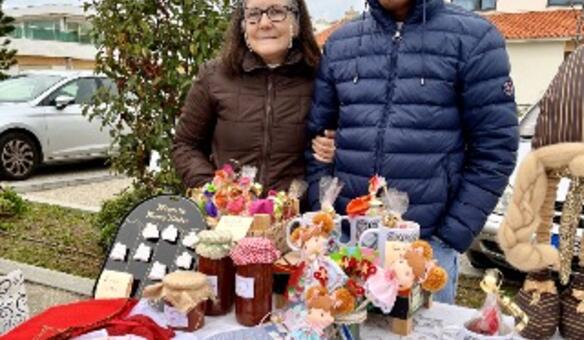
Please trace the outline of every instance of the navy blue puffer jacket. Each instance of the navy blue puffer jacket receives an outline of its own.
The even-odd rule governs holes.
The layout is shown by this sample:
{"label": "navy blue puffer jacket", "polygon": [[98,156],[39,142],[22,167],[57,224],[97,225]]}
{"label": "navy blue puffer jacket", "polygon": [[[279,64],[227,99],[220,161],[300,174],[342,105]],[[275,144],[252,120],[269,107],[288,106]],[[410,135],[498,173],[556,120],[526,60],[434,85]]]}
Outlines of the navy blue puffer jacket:
{"label": "navy blue puffer jacket", "polygon": [[390,186],[409,193],[410,207],[405,218],[417,221],[422,227],[422,238],[436,236],[460,252],[465,251],[482,228],[506,185],[515,165],[518,142],[517,116],[509,63],[503,38],[494,26],[479,16],[439,0],[418,0],[401,28],[376,0],[368,0],[371,11],[358,20],[348,23],[333,34],[326,43],[316,83],[308,127],[310,136],[315,136],[325,129],[337,129],[335,161],[333,166],[316,161],[311,152],[307,151],[308,165],[309,197],[312,208],[318,208],[318,181],[323,175],[337,176],[345,185],[337,204],[337,211],[343,212],[350,199],[366,194],[368,179],[375,174],[384,175]]}

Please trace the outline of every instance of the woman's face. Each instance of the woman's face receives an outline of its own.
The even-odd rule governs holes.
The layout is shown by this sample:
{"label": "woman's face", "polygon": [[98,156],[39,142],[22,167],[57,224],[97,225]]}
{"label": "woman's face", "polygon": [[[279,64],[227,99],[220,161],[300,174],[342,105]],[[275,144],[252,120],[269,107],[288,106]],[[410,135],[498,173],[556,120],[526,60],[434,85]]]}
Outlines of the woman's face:
{"label": "woman's face", "polygon": [[268,64],[281,64],[284,60],[287,54],[291,40],[296,35],[297,29],[297,22],[295,14],[291,11],[297,11],[290,6],[290,0],[246,0],[244,12],[244,29],[248,46]]}

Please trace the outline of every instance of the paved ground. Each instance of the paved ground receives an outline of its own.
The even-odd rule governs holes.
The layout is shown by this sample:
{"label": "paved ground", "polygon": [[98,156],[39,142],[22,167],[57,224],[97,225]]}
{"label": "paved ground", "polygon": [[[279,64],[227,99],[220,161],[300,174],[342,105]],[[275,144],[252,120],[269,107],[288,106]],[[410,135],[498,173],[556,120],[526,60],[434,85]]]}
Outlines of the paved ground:
{"label": "paved ground", "polygon": [[40,191],[37,191],[23,194],[23,197],[31,201],[58,205],[95,212],[98,212],[103,202],[111,198],[116,194],[121,192],[131,186],[132,180],[128,178],[115,178],[102,181],[95,183],[90,183]]}
{"label": "paved ground", "polygon": [[0,181],[0,185],[12,187],[27,199],[36,202],[53,204],[95,212],[99,210],[102,203],[130,186],[131,182],[129,178],[112,173],[107,167],[104,160],[93,160],[95,161],[82,162],[71,164],[61,164],[42,167],[33,177],[25,181]]}
{"label": "paved ground", "polygon": [[31,317],[45,310],[50,307],[58,305],[65,304],[90,298],[88,296],[77,294],[62,290],[57,289],[43,285],[27,282],[26,285],[26,292],[27,292],[30,315]]}

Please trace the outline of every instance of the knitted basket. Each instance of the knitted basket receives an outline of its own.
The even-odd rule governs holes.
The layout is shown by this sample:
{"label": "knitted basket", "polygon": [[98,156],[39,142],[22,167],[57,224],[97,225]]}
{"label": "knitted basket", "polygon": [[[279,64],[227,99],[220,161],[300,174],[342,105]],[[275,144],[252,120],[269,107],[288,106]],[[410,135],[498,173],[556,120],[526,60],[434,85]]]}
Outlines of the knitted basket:
{"label": "knitted basket", "polygon": [[578,312],[578,307],[582,302],[583,299],[573,296],[579,292],[584,292],[584,273],[574,273],[572,282],[569,287],[561,294],[561,304],[562,308],[560,326],[560,334],[566,339],[570,339],[577,340],[584,339],[584,312]]}
{"label": "knitted basket", "polygon": [[[527,325],[520,333],[523,338],[537,340],[550,338],[555,334],[559,323],[560,311],[560,299],[557,293],[539,293],[533,290],[526,290],[524,286],[515,297],[515,303],[529,316],[529,321]],[[551,277],[551,272],[547,270],[528,274],[526,281],[542,283],[555,284]]]}

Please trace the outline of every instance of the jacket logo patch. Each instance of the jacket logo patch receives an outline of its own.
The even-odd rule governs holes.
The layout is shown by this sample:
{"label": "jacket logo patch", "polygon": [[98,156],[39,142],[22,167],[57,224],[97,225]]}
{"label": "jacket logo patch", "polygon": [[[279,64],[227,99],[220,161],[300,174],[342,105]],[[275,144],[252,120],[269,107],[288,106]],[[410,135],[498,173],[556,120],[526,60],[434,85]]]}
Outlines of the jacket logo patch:
{"label": "jacket logo patch", "polygon": [[513,96],[515,91],[514,84],[512,80],[509,80],[505,82],[503,86],[503,91],[507,96],[511,97]]}

